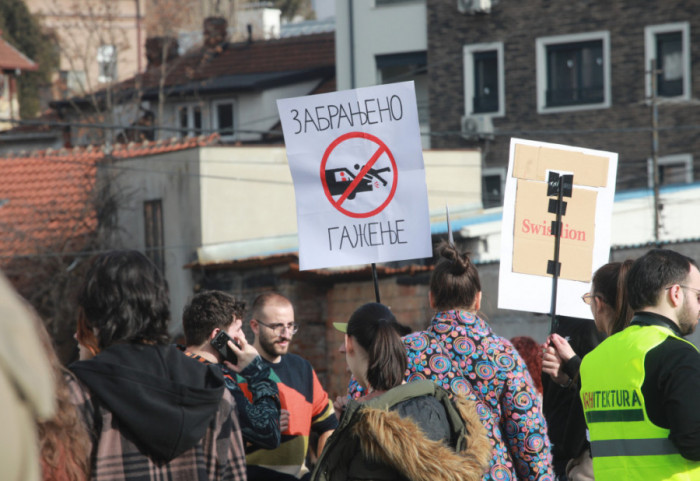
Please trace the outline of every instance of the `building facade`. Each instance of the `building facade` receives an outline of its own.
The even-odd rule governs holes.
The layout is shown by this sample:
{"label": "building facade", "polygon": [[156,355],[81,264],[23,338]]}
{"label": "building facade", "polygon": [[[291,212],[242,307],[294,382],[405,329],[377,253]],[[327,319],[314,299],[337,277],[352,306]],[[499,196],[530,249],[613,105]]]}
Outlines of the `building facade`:
{"label": "building facade", "polygon": [[[570,2],[563,0],[530,0],[522,2],[491,0],[427,0],[428,66],[432,140],[435,147],[481,146],[484,152],[483,167],[484,205],[501,204],[511,136],[616,152],[620,154],[616,191],[652,186],[654,149],[658,160],[660,185],[694,182],[700,151],[700,111],[696,100],[700,79],[700,1],[641,2],[632,0]],[[657,103],[658,139],[656,150],[652,146],[652,104]]]}

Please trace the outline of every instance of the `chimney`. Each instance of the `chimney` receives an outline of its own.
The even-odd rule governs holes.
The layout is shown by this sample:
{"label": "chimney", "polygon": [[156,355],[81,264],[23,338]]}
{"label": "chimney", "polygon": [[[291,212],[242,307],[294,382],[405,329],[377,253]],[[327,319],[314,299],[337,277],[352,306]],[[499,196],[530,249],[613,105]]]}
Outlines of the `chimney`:
{"label": "chimney", "polygon": [[[178,57],[178,40],[174,37],[148,37],[145,46],[147,62],[147,69],[159,66],[165,61],[166,63]],[[164,47],[165,49],[165,59],[164,56]]]}
{"label": "chimney", "polygon": [[213,49],[223,44],[227,39],[227,29],[228,25],[226,19],[222,17],[208,17],[204,19],[203,26],[204,46],[208,49]]}

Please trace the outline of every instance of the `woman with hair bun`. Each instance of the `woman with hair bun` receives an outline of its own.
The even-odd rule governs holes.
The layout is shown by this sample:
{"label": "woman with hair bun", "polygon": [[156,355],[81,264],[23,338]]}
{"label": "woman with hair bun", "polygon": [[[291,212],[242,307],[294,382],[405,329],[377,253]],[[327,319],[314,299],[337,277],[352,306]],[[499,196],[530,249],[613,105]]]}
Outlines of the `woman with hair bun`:
{"label": "woman with hair bun", "polygon": [[437,247],[439,259],[430,278],[429,293],[430,306],[438,311],[428,328],[404,338],[408,354],[408,381],[423,379],[431,380],[456,395],[465,396],[476,401],[478,410],[492,446],[492,455],[489,468],[483,479],[496,481],[519,480],[552,480],[550,445],[540,399],[524,361],[509,341],[493,333],[489,326],[477,313],[480,308],[482,295],[478,271],[467,254],[460,252],[453,244],[443,243]]}
{"label": "woman with hair bun", "polygon": [[312,474],[312,481],[368,480],[383,481],[403,480],[419,481],[479,481],[490,459],[490,447],[473,402],[457,397],[452,402],[447,392],[428,381],[404,384],[407,360],[404,345],[398,332],[396,319],[387,306],[377,303],[368,303],[354,311],[348,323],[333,323],[337,329],[345,333],[344,344],[346,360],[353,375],[367,393],[357,400],[351,400],[345,407],[338,427],[328,441]]}

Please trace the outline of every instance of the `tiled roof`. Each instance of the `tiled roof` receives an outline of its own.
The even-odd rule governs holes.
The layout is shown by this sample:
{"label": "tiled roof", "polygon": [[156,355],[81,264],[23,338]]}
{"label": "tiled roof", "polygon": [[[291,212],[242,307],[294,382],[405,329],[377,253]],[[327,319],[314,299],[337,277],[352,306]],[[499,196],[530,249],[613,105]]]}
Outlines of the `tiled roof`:
{"label": "tiled roof", "polygon": [[37,70],[38,68],[37,64],[19,51],[2,38],[0,38],[0,70],[13,70],[17,69],[27,71]]}
{"label": "tiled roof", "polygon": [[121,159],[145,156],[183,150],[198,147],[213,145],[219,142],[219,133],[214,133],[206,136],[179,138],[174,137],[169,139],[122,144],[116,144],[111,156]]}
{"label": "tiled roof", "polygon": [[[6,263],[12,256],[16,256],[78,251],[84,247],[84,241],[97,229],[97,219],[93,199],[97,164],[104,158],[104,151],[97,147],[39,151],[0,158],[0,265]],[[115,146],[112,156],[121,159],[158,154],[213,144],[218,141],[218,133],[205,137],[190,138],[128,144]]]}
{"label": "tiled roof", "polygon": [[[201,48],[193,50],[167,63],[165,86],[167,95],[179,94],[184,95],[210,90],[231,92],[237,89],[255,89],[282,83],[297,82],[306,78],[321,77],[325,80],[335,77],[335,47],[334,32],[253,42],[226,43],[214,49]],[[116,96],[118,91],[125,96],[132,96],[138,90],[145,98],[157,94],[161,72],[160,66],[152,68],[113,87],[112,94]],[[51,105],[61,105],[66,102],[55,102]]]}
{"label": "tiled roof", "polygon": [[[319,34],[248,43],[249,42],[231,43],[224,45],[220,52],[202,48],[171,61],[166,82],[168,86],[195,81],[206,83],[209,79],[231,75],[250,74],[306,70],[322,67],[335,66],[335,52],[334,33]],[[153,68],[140,76],[143,87],[156,86],[160,77],[160,68]]]}
{"label": "tiled roof", "polygon": [[[302,279],[308,281],[323,281],[342,282],[372,279],[372,269],[370,265],[363,265],[333,269],[317,269],[302,271],[299,268],[297,252],[284,253],[260,256],[254,256],[241,259],[213,262],[193,262],[185,265],[184,268],[193,269],[200,269],[208,271],[225,270],[240,271],[274,265],[287,265],[287,270],[279,274],[280,277],[287,278]],[[376,270],[378,277],[386,277],[402,275],[414,276],[432,271],[435,266],[429,266],[413,264],[400,267],[394,267],[378,264]]]}
{"label": "tiled roof", "polygon": [[76,248],[73,244],[95,230],[97,224],[94,210],[90,201],[93,189],[97,162],[103,155],[98,149],[77,149],[67,152],[38,152],[34,155],[0,158],[0,201],[5,203],[0,209],[0,264],[9,261],[8,256],[42,254],[67,249],[72,250]]}

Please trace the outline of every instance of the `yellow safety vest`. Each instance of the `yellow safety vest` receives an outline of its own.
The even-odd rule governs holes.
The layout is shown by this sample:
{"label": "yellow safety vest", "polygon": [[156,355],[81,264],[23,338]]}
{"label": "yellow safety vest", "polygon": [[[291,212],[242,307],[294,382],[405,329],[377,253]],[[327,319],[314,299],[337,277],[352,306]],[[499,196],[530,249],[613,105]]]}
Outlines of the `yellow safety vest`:
{"label": "yellow safety vest", "polygon": [[644,362],[647,353],[670,336],[683,340],[666,327],[633,325],[607,339],[584,357],[580,368],[581,384],[580,394],[589,431],[594,471],[596,481],[653,480],[672,480],[683,481],[700,480],[700,462],[689,461],[682,457],[669,438],[669,430],[653,424],[648,418],[641,389],[645,377]]}

